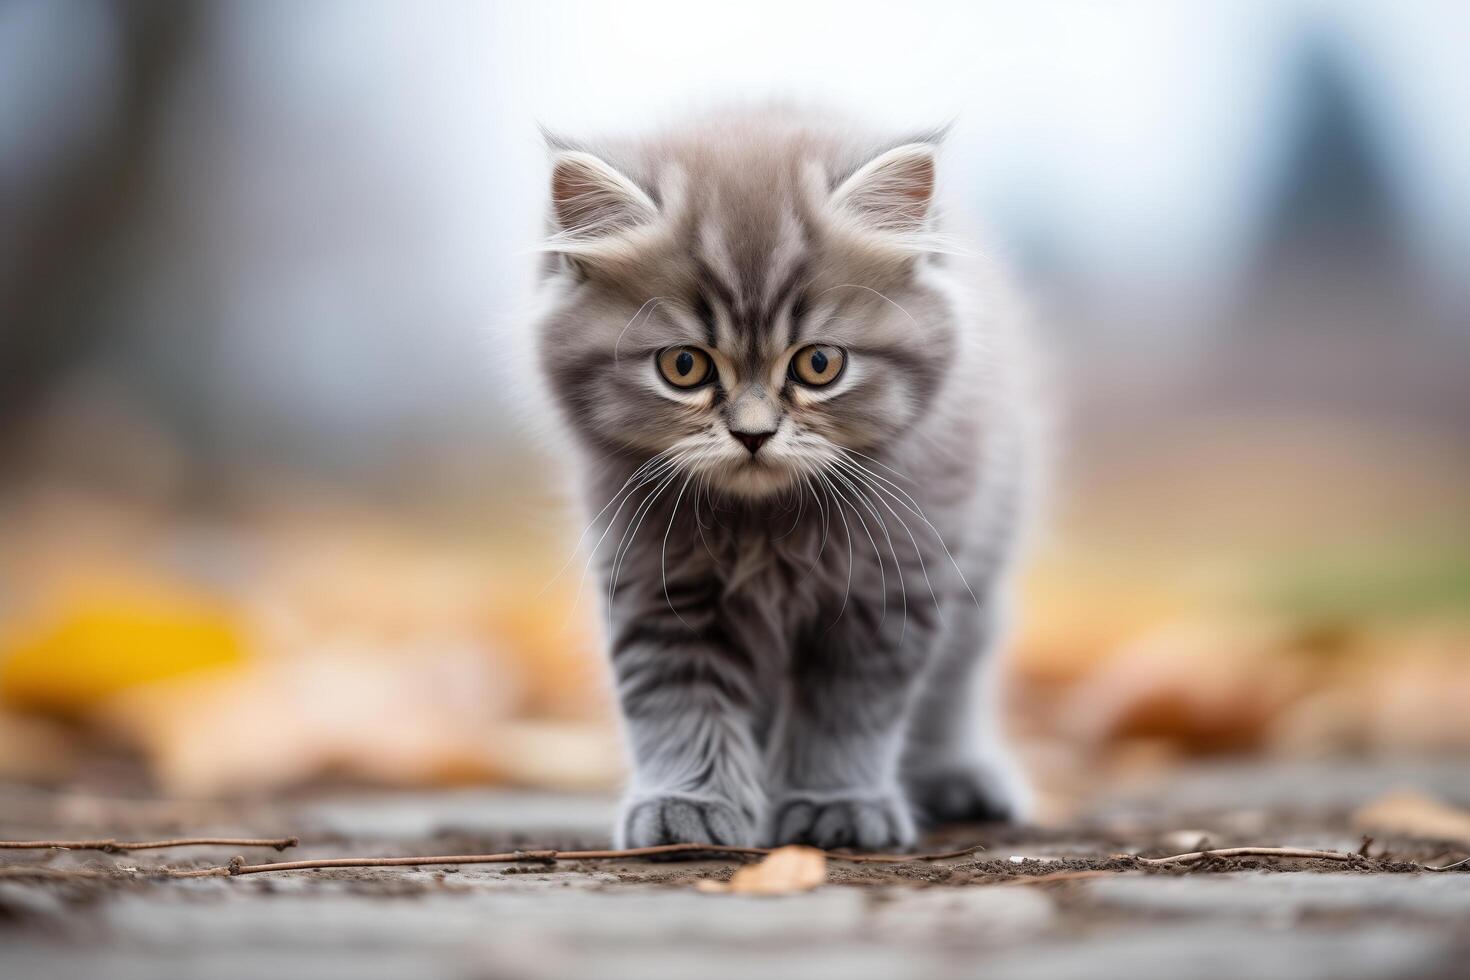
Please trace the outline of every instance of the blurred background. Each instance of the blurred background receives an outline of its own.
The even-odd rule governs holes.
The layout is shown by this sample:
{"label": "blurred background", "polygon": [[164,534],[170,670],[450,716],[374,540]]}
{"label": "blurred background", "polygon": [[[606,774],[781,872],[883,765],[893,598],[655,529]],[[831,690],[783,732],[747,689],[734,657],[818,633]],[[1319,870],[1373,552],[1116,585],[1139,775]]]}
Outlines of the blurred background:
{"label": "blurred background", "polygon": [[898,131],[955,119],[942,174],[950,214],[1013,268],[1033,299],[1060,403],[1057,486],[1028,571],[1011,688],[1011,723],[1042,789],[1043,813],[1061,817],[1096,784],[1211,754],[1328,758],[1470,750],[1470,95],[1465,66],[1470,7],[1454,0],[1025,3],[800,4],[195,3],[0,1],[0,778],[203,797],[261,795],[336,784],[410,786],[480,783],[599,790],[617,785],[621,759],[597,646],[595,590],[579,589],[581,516],[564,484],[566,452],[531,381],[524,319],[546,179],[537,122],[576,135],[655,124],[712,100],[781,97],[832,105]]}

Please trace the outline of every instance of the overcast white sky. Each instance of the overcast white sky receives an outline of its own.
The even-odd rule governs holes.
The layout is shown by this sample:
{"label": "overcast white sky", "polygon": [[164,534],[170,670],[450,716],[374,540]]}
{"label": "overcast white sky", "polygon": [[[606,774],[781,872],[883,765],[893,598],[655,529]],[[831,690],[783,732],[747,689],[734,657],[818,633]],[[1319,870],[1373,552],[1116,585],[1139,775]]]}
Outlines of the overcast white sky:
{"label": "overcast white sky", "polygon": [[[1291,134],[1289,53],[1314,22],[1328,29],[1351,62],[1430,276],[1470,301],[1470,84],[1466,78],[1470,4],[1457,0],[1155,0],[905,3],[490,2],[362,0],[220,4],[189,83],[179,95],[166,165],[170,200],[183,214],[191,250],[213,261],[223,286],[211,319],[226,334],[225,355],[254,388],[237,393],[289,418],[300,397],[318,398],[348,426],[396,422],[460,389],[469,398],[513,362],[467,358],[516,335],[515,306],[523,295],[544,199],[545,162],[535,123],[577,134],[651,123],[713,99],[782,96],[833,103],[899,129],[956,119],[945,171],[949,199],[991,226],[1002,250],[1041,235],[1048,251],[1114,319],[1204,321],[1242,264]],[[103,6],[35,2],[0,6],[0,197],[106,103],[107,29]],[[382,393],[364,406],[363,387]],[[427,390],[404,377],[433,379]]]}

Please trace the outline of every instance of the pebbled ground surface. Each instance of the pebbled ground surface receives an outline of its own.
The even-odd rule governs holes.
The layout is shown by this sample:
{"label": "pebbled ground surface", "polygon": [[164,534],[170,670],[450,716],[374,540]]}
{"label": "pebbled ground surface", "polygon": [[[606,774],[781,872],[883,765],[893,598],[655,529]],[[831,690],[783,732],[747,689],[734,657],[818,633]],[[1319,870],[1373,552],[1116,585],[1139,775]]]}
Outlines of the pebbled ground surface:
{"label": "pebbled ground surface", "polygon": [[[114,855],[91,852],[0,852],[0,978],[32,978],[456,978],[878,978],[1267,977],[1271,978],[1470,977],[1470,869],[1430,874],[1413,863],[1447,864],[1469,855],[1468,843],[1379,836],[1362,865],[1244,859],[1170,870],[1145,870],[1118,854],[1192,851],[1202,838],[1215,847],[1251,844],[1357,850],[1363,841],[1347,814],[1377,794],[1408,785],[1462,805],[1470,804],[1470,763],[1454,759],[1283,765],[1220,765],[1173,772],[1150,785],[1099,797],[1067,826],[1046,828],[951,827],[924,842],[932,851],[984,842],[988,850],[958,860],[885,866],[831,865],[831,883],[811,893],[775,898],[704,894],[693,888],[700,879],[728,877],[736,865],[724,861],[567,863],[561,865],[310,871],[236,878],[157,879],[135,869],[225,864],[236,849],[210,848]],[[612,800],[508,792],[340,793],[272,803],[202,804],[0,785],[0,838],[210,835],[299,835],[304,843],[287,857],[465,853],[540,847],[603,847],[613,811]],[[282,860],[265,850],[251,860]]]}

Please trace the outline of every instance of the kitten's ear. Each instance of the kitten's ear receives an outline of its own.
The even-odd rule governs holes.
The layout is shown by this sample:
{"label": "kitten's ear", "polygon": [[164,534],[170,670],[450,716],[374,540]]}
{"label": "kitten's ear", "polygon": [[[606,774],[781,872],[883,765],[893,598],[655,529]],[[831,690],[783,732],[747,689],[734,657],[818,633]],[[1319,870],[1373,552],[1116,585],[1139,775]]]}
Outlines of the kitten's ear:
{"label": "kitten's ear", "polygon": [[929,214],[935,179],[935,147],[928,143],[910,143],[887,151],[867,163],[846,180],[832,193],[832,204],[853,214],[879,230],[897,232],[916,232],[922,230]]}
{"label": "kitten's ear", "polygon": [[580,239],[591,239],[649,222],[657,216],[657,206],[642,189],[598,157],[582,151],[564,151],[556,154],[553,160],[551,191],[553,210],[558,225],[564,235]]}

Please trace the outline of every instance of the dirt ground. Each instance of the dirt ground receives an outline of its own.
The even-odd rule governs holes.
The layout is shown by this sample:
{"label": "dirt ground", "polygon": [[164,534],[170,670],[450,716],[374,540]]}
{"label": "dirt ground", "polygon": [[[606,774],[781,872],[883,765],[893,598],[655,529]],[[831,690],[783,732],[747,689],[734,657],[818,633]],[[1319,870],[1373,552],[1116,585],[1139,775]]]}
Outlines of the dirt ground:
{"label": "dirt ground", "polygon": [[[958,859],[885,865],[829,864],[829,883],[807,894],[768,898],[700,893],[698,881],[729,878],[739,860],[565,862],[547,865],[334,869],[195,879],[161,878],[150,869],[220,866],[242,849],[213,847],[114,854],[74,851],[0,851],[0,976],[11,978],[393,977],[456,978],[919,977],[1470,977],[1470,866],[1438,873],[1424,870],[1470,856],[1467,842],[1376,834],[1362,861],[1212,860],[1187,867],[1147,868],[1125,855],[1168,855],[1210,846],[1270,845],[1358,851],[1364,835],[1349,815],[1369,798],[1408,786],[1460,805],[1470,804],[1470,766],[1458,759],[1400,759],[1374,762],[1219,764],[1169,772],[1149,783],[1101,795],[1064,827],[947,827],[924,843],[932,851],[984,844],[986,849]],[[337,856],[478,853],[522,849],[603,847],[613,801],[596,797],[477,791],[389,794],[340,791],[275,802],[197,803],[0,784],[0,839],[179,836],[299,836],[301,844],[286,854],[252,849],[250,862]]]}

